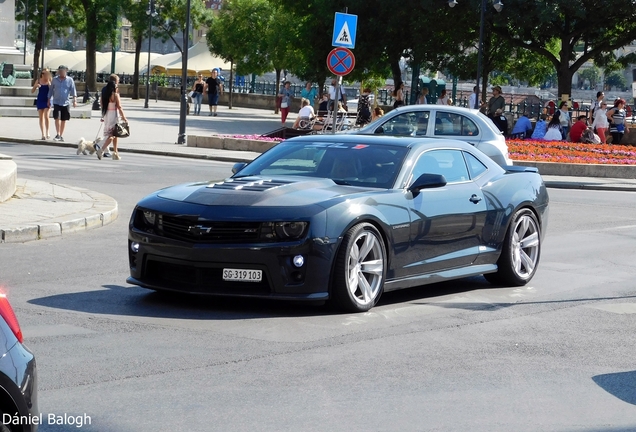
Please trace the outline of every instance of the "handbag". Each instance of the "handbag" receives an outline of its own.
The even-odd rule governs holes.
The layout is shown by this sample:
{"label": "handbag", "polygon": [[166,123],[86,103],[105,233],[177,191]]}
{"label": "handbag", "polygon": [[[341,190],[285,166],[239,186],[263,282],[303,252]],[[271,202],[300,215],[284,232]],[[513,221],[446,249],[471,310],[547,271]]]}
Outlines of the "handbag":
{"label": "handbag", "polygon": [[288,108],[288,103],[286,102],[281,102],[281,108]]}
{"label": "handbag", "polygon": [[126,138],[130,136],[130,131],[129,124],[126,122],[120,122],[115,125],[114,134],[114,136],[120,138]]}

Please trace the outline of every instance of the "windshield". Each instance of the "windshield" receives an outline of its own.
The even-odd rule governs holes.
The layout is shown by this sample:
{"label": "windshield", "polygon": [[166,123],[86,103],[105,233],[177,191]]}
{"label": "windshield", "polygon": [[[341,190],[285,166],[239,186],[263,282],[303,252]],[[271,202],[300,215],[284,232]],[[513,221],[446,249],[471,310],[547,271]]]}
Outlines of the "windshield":
{"label": "windshield", "polygon": [[283,142],[272,149],[254,161],[237,173],[234,177],[292,175],[332,179],[337,184],[367,187],[374,187],[387,189],[392,187],[409,148],[372,144],[341,143],[335,142],[305,142],[301,143]]}

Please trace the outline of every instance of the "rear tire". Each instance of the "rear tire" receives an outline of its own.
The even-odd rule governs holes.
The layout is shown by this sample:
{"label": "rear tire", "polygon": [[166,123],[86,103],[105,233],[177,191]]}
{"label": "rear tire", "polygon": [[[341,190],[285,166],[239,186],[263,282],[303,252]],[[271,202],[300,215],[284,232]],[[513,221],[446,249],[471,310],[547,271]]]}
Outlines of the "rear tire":
{"label": "rear tire", "polygon": [[541,236],[539,224],[536,217],[532,211],[526,208],[518,211],[514,214],[504,241],[500,258],[497,262],[498,272],[483,275],[489,283],[516,286],[521,286],[527,284],[535,274],[539,261],[541,249]]}
{"label": "rear tire", "polygon": [[335,305],[338,309],[350,312],[364,312],[370,310],[378,301],[383,291],[387,263],[385,247],[382,237],[376,228],[368,223],[361,223],[348,230],[344,237],[336,258],[334,276],[332,282],[332,297]]}

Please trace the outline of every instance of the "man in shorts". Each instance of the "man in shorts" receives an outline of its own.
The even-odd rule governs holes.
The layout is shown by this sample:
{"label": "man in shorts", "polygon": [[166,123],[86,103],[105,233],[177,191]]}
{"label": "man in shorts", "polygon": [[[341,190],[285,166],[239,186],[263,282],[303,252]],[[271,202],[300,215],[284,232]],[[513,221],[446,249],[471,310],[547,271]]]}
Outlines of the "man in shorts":
{"label": "man in shorts", "polygon": [[49,109],[51,104],[51,98],[53,105],[53,116],[55,121],[56,135],[54,141],[64,141],[63,136],[66,121],[70,120],[69,95],[73,97],[73,107],[77,107],[77,96],[75,84],[73,79],[67,75],[67,66],[59,65],[58,72],[52,80],[48,95],[49,105]]}
{"label": "man in shorts", "polygon": [[207,91],[209,108],[210,111],[209,116],[217,116],[217,112],[218,100],[222,94],[223,90],[223,85],[221,80],[218,76],[218,69],[213,69],[211,73],[211,77],[207,79],[205,85],[204,92]]}

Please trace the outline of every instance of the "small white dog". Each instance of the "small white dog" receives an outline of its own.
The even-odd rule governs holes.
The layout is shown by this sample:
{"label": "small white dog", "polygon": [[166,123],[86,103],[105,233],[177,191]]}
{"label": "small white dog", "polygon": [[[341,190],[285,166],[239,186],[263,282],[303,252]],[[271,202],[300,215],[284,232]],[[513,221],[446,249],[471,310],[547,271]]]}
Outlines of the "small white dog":
{"label": "small white dog", "polygon": [[81,137],[78,143],[77,155],[81,154],[87,155],[87,150],[91,155],[96,152],[99,147],[95,144],[102,141],[103,137],[99,137],[94,141],[88,141]]}

